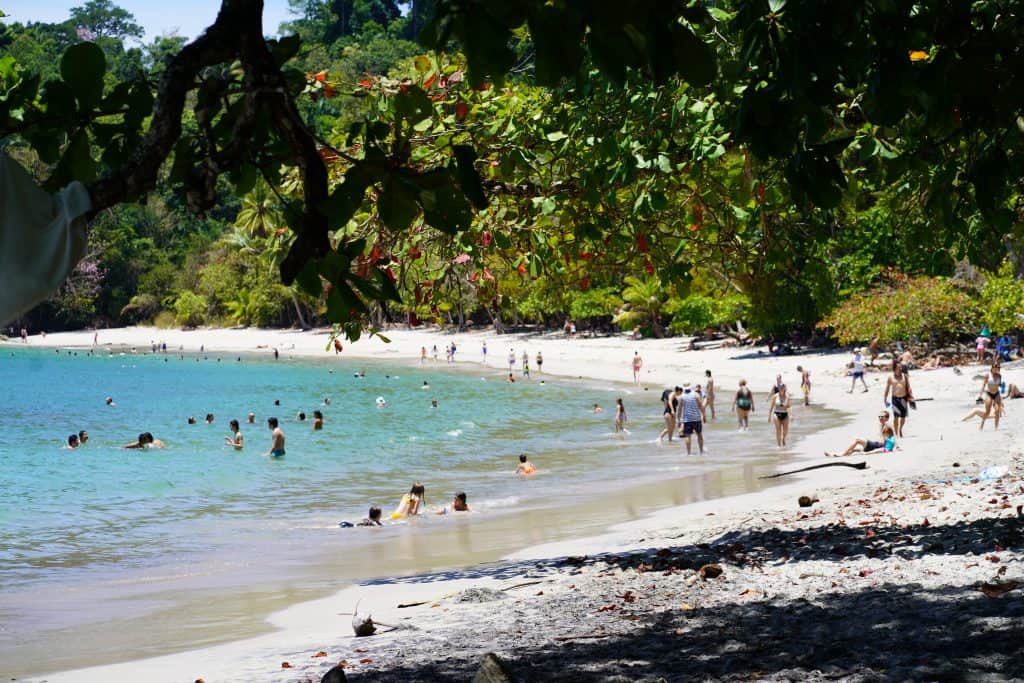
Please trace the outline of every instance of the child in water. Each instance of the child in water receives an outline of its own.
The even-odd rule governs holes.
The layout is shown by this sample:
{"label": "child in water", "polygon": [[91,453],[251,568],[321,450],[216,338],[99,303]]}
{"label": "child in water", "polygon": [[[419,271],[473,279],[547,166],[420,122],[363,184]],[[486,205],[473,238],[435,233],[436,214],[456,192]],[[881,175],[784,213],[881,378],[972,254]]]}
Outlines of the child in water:
{"label": "child in water", "polygon": [[528,460],[527,455],[523,454],[519,456],[519,464],[515,472],[516,475],[522,475],[529,476],[534,474],[537,472],[537,468]]}
{"label": "child in water", "polygon": [[398,519],[419,514],[420,508],[425,501],[425,487],[420,483],[416,482],[412,486],[409,492],[402,497],[398,506],[391,516],[392,519]]}

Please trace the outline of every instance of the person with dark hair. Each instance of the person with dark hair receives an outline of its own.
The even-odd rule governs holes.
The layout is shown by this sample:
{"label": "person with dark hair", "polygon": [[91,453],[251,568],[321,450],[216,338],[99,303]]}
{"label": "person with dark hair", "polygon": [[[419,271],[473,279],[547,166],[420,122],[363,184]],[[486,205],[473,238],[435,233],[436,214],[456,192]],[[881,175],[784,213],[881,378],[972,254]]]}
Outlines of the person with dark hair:
{"label": "person with dark hair", "polygon": [[421,483],[417,482],[412,485],[409,492],[403,496],[395,511],[391,514],[392,519],[398,519],[418,515],[423,504],[425,504],[425,488]]}
{"label": "person with dark hair", "polygon": [[123,448],[128,449],[161,448],[165,448],[165,443],[159,439],[155,439],[153,435],[149,432],[144,432],[139,434],[137,441],[123,446]]}
{"label": "person with dark hair", "polygon": [[313,410],[313,430],[316,431],[322,430],[323,426],[323,413],[319,410]]}
{"label": "person with dark hair", "polygon": [[88,441],[89,437],[87,430],[80,430],[78,433],[78,437],[80,445],[84,445]]}
{"label": "person with dark hair", "polygon": [[704,401],[705,413],[710,410],[712,421],[716,417],[714,401],[715,401],[715,386],[710,369],[705,371],[706,381],[704,395]]}
{"label": "person with dark hair", "polygon": [[900,361],[893,359],[892,364],[892,373],[887,379],[883,400],[888,408],[891,393],[891,404],[893,419],[893,428],[896,436],[903,438],[903,428],[909,412],[909,407],[914,401],[909,377]]}
{"label": "person with dark hair", "polygon": [[298,421],[305,421],[306,419],[306,415],[304,411],[300,411],[297,415],[296,417]]}
{"label": "person with dark hair", "polygon": [[192,425],[198,424],[197,423],[196,418],[193,416],[189,416],[187,419],[187,424]]}
{"label": "person with dark hair", "polygon": [[436,510],[436,514],[446,514],[449,512],[472,512],[467,501],[467,496],[465,492],[460,491],[460,492],[455,493],[450,507],[442,507]]}
{"label": "person with dark hair", "polygon": [[529,460],[526,454],[521,454],[519,457],[519,464],[515,472],[518,475],[522,474],[527,476],[535,474],[537,472],[537,468]]}
{"label": "person with dark hair", "polygon": [[275,417],[271,417],[267,419],[268,428],[272,431],[272,439],[271,448],[267,455],[271,457],[279,458],[285,456],[285,436],[279,425],[279,420]]}
{"label": "person with dark hair", "polygon": [[250,425],[255,423],[255,415],[253,412],[249,412],[247,417],[247,421]]}
{"label": "person with dark hair", "polygon": [[748,386],[746,379],[741,379],[739,383],[739,388],[736,393],[732,404],[732,408],[737,414],[739,430],[746,431],[749,429],[749,414],[754,411],[754,402],[752,393]]}
{"label": "person with dark hair", "polygon": [[67,441],[67,449],[77,449],[80,444],[79,437],[73,433],[68,436]]}
{"label": "person with dark hair", "polygon": [[381,526],[381,510],[379,507],[371,506],[368,512],[368,517],[359,522],[356,526],[366,527]]}
{"label": "person with dark hair", "polygon": [[228,423],[232,434],[231,436],[225,436],[225,440],[226,444],[232,446],[237,451],[242,450],[244,445],[244,441],[242,433],[240,431],[240,426],[238,420],[233,419]]}
{"label": "person with dark hair", "polygon": [[214,420],[214,416],[212,413],[208,413],[205,418],[205,423],[208,424],[213,424]]}

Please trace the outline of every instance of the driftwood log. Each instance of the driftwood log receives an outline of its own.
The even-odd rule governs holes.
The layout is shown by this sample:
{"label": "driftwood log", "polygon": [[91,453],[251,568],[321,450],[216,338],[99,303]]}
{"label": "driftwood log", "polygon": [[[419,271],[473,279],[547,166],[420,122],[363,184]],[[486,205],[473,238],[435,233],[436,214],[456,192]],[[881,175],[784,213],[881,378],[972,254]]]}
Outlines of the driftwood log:
{"label": "driftwood log", "polygon": [[867,469],[867,462],[853,463],[837,462],[835,463],[828,463],[811,466],[789,471],[775,474],[758,477],[760,479],[770,479],[777,478],[794,474],[823,468],[839,466],[860,470]]}

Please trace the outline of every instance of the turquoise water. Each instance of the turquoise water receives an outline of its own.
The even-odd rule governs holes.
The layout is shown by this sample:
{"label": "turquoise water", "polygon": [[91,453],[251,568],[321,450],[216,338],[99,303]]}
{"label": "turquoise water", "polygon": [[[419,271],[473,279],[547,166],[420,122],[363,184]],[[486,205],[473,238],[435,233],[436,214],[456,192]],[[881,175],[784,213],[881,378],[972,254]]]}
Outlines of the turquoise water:
{"label": "turquoise water", "polygon": [[[658,392],[552,379],[508,384],[498,369],[455,371],[444,363],[398,365],[340,360],[272,360],[267,357],[142,355],[55,351],[0,346],[0,429],[0,658],[17,676],[65,668],[52,652],[67,654],[67,666],[110,661],[186,648],[243,635],[272,607],[327,592],[374,572],[415,571],[495,558],[516,547],[565,537],[567,521],[592,532],[621,520],[600,498],[642,481],[666,482],[751,460],[750,434],[736,435],[729,418],[709,430],[714,462],[682,459],[680,448],[652,444],[661,425]],[[456,490],[465,490],[477,515],[435,517],[374,532],[338,529],[338,520],[358,521],[371,503],[381,506],[386,517],[414,480],[426,485],[428,507],[447,504]],[[624,501],[625,515],[715,494],[697,479],[667,497]],[[278,417],[287,437],[287,457],[268,460],[270,414]],[[623,438],[611,434],[614,398],[624,395],[633,433]],[[527,453],[544,474],[526,482],[512,475],[519,453]],[[166,450],[122,450],[144,430],[167,442]],[[240,453],[223,444],[230,418],[241,420],[246,446]],[[91,440],[77,451],[63,448],[68,433],[87,430]],[[294,417],[316,409],[325,414],[322,432]],[[545,509],[579,510],[559,527]],[[83,633],[109,634],[109,642],[82,642]],[[755,478],[748,465],[737,487],[750,489]],[[205,608],[201,632],[188,632]],[[589,408],[596,401],[606,412],[595,416]],[[256,424],[244,424],[248,412],[255,412]],[[207,412],[215,415],[214,425],[202,423]],[[442,542],[436,530],[453,530]],[[180,606],[192,601],[190,618]]]}

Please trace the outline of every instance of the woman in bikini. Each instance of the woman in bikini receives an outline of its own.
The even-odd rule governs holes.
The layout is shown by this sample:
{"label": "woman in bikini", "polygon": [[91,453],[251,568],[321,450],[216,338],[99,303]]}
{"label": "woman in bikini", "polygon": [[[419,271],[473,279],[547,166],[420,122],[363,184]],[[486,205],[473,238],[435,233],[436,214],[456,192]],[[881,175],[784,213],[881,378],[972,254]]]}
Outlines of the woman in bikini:
{"label": "woman in bikini", "polygon": [[791,399],[785,384],[780,384],[778,388],[778,392],[772,396],[769,408],[769,422],[774,418],[775,422],[776,436],[777,444],[780,448],[786,446],[786,440],[788,433],[790,418],[789,412],[791,405]]}
{"label": "woman in bikini", "polygon": [[874,452],[890,452],[895,449],[896,437],[894,428],[888,424],[888,411],[879,414],[879,419],[881,423],[880,430],[882,441],[878,441],[869,439],[856,438],[843,453],[832,453],[824,452],[827,457],[845,457],[857,452],[869,453]]}
{"label": "woman in bikini", "polygon": [[994,421],[994,428],[998,429],[1003,407],[1001,394],[1002,380],[999,364],[992,364],[990,371],[984,379],[979,397],[984,400],[984,409],[976,409],[963,418],[964,422],[976,417],[981,417],[981,424],[978,431],[983,429],[985,423],[991,414]]}
{"label": "woman in bikini", "polygon": [[614,429],[615,433],[624,432],[625,430],[624,425],[626,421],[626,414],[623,403],[621,398],[616,398],[616,412],[614,420]]}
{"label": "woman in bikini", "polygon": [[749,414],[754,411],[754,403],[752,393],[749,389],[745,379],[741,379],[739,383],[739,388],[735,395],[731,410],[735,411],[737,415],[739,430],[744,431],[749,430]]}

